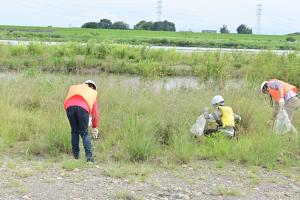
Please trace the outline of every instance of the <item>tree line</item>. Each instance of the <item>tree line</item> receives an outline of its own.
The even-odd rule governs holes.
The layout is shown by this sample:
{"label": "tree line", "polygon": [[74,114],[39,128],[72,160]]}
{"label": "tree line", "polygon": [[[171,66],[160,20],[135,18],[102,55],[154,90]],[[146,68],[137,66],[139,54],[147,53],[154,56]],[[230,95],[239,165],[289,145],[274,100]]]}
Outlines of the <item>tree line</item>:
{"label": "tree line", "polygon": [[[248,25],[242,24],[238,26],[236,30],[238,34],[252,34],[252,29],[247,26]],[[223,25],[220,29],[220,33],[223,34],[229,34],[230,32],[228,28],[227,29],[227,25]]]}
{"label": "tree line", "polygon": [[[143,20],[139,22],[134,26],[135,31],[136,30],[143,30],[162,31],[176,31],[176,28],[174,23],[167,21],[168,20],[154,22],[150,21],[146,21]],[[81,27],[83,28],[106,29],[118,29],[127,30],[129,29],[129,25],[126,23],[122,21],[117,21],[113,23],[112,22],[111,20],[107,19],[100,19],[100,21],[98,22],[88,22],[84,23]]]}
{"label": "tree line", "polygon": [[[135,25],[133,29],[137,30],[141,30],[162,31],[176,31],[176,28],[174,23],[166,20],[162,21],[157,21],[155,22],[142,20]],[[81,27],[83,28],[106,29],[119,29],[126,30],[130,29],[128,24],[122,21],[117,21],[113,23],[111,20],[107,19],[100,19],[100,21],[98,22],[88,22],[84,23]],[[242,24],[238,26],[236,30],[238,34],[252,34],[252,28],[249,28],[246,24]],[[219,30],[221,34],[229,34],[230,32],[226,25],[223,25]]]}

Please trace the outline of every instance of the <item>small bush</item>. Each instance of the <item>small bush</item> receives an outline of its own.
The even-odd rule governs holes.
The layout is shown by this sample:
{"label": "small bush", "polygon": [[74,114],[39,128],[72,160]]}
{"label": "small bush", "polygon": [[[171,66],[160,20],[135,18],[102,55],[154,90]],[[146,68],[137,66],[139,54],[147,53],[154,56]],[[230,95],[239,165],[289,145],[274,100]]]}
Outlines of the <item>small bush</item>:
{"label": "small bush", "polygon": [[288,37],[287,36],[286,41],[291,42],[296,42],[297,41],[296,38],[292,37]]}
{"label": "small bush", "polygon": [[171,148],[177,159],[182,163],[188,163],[192,158],[195,154],[195,150],[194,137],[193,139],[190,135],[184,134],[174,134],[172,138]]}
{"label": "small bush", "polygon": [[43,53],[45,49],[44,48],[42,44],[34,43],[30,43],[27,48],[28,54],[33,55],[39,55]]}
{"label": "small bush", "polygon": [[16,46],[12,46],[11,49],[11,55],[14,56],[21,56],[25,55],[27,50],[25,46],[23,45],[20,45]]}
{"label": "small bush", "polygon": [[106,57],[110,52],[110,50],[109,46],[103,43],[101,44],[96,46],[94,51],[93,56],[94,54],[96,58],[102,59]]}
{"label": "small bush", "polygon": [[141,161],[146,160],[156,152],[157,152],[158,148],[158,147],[152,133],[153,128],[150,123],[146,120],[138,117],[139,116],[132,116],[128,119],[128,123],[126,129],[124,141],[124,146],[125,150],[128,154],[130,160],[133,161]]}
{"label": "small bush", "polygon": [[24,77],[29,78],[38,77],[36,76],[40,75],[41,72],[39,68],[33,64],[33,65],[27,68],[23,72]]}

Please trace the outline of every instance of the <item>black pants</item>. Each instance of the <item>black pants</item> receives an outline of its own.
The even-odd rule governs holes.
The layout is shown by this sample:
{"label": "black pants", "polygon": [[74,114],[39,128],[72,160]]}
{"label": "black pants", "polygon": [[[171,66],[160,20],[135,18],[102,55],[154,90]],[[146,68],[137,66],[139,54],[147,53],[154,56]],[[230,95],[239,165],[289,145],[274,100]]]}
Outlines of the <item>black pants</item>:
{"label": "black pants", "polygon": [[207,136],[211,136],[215,133],[218,132],[218,129],[208,129],[204,130],[204,135]]}
{"label": "black pants", "polygon": [[91,141],[91,139],[88,133],[89,113],[83,108],[79,106],[69,106],[66,111],[69,121],[71,128],[71,133],[72,151],[75,158],[79,157],[80,148],[79,150],[79,137],[80,135],[82,139],[86,157],[88,160],[93,159]]}

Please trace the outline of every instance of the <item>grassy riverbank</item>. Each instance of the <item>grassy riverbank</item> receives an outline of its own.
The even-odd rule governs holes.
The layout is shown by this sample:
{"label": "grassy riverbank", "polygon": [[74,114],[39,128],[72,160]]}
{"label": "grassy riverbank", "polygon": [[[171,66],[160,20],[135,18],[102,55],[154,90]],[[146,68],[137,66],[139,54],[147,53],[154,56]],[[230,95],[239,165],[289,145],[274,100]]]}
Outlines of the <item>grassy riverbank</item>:
{"label": "grassy riverbank", "polygon": [[[48,41],[71,42],[87,42],[91,40],[97,43],[105,42],[109,43],[128,44],[158,45],[171,46],[191,46],[210,47],[237,48],[268,49],[292,49],[297,50],[299,47],[300,36],[298,35],[293,36],[281,35],[254,35],[232,34],[214,34],[185,32],[170,32],[152,31],[130,30],[119,30],[97,29],[67,28],[41,27],[13,26],[0,26],[0,39],[28,40],[31,41]],[[292,42],[288,41],[292,38]]]}
{"label": "grassy riverbank", "polygon": [[152,49],[144,46],[134,47],[126,45],[111,45],[104,43],[98,45],[91,43],[84,45],[77,43],[67,43],[63,45],[53,46],[49,46],[37,43],[32,43],[27,46],[21,45],[16,46],[4,45],[0,45],[0,70],[26,71],[29,74],[39,73],[40,71],[69,73],[92,72],[103,72],[141,75],[145,77],[184,76],[195,76],[205,80],[213,79],[221,85],[226,80],[234,78],[246,79],[248,83],[256,83],[265,79],[276,77],[290,82],[299,86],[300,82],[299,76],[300,72],[300,58],[296,52],[283,55],[277,55],[270,51],[263,52],[256,54],[251,54],[238,52],[228,53],[215,52],[195,53],[181,53],[174,50]]}
{"label": "grassy riverbank", "polygon": [[[270,168],[285,166],[293,166],[299,164],[300,147],[300,139],[290,134],[282,136],[274,135],[266,123],[270,116],[272,109],[268,104],[268,99],[263,97],[256,88],[243,87],[239,89],[218,90],[211,86],[199,90],[185,89],[184,88],[171,91],[161,90],[155,90],[148,84],[128,86],[125,81],[119,81],[106,75],[54,75],[36,74],[29,76],[27,72],[19,74],[6,74],[1,77],[2,82],[0,89],[2,96],[0,100],[2,107],[0,111],[0,152],[7,152],[9,147],[23,150],[28,158],[37,155],[48,157],[60,157],[71,152],[69,124],[63,109],[63,101],[69,85],[78,83],[91,78],[96,81],[99,86],[99,99],[101,139],[93,142],[94,150],[97,161],[125,161],[123,160],[157,162],[162,164],[173,163],[187,163],[195,159],[208,159],[221,161],[230,161],[250,165],[264,166]],[[189,130],[197,117],[203,112],[203,108],[209,104],[212,96],[219,93],[225,96],[227,105],[232,105],[235,111],[241,114],[243,121],[241,125],[238,138],[230,140],[220,137],[212,139],[204,138],[197,140],[190,135]],[[295,125],[299,128],[299,113],[297,113]]]}

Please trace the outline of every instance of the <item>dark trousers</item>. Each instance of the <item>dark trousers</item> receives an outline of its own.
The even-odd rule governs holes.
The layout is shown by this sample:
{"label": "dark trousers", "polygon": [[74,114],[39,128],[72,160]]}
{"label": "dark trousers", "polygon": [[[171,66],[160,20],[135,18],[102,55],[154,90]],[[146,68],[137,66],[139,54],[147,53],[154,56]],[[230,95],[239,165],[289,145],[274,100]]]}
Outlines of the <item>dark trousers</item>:
{"label": "dark trousers", "polygon": [[92,159],[93,157],[92,152],[91,139],[88,133],[89,114],[86,110],[79,106],[69,106],[66,111],[69,121],[71,128],[71,133],[72,151],[75,158],[79,158],[80,149],[79,146],[79,136],[81,136],[83,143],[84,148],[85,150],[85,154],[87,159]]}
{"label": "dark trousers", "polygon": [[207,136],[214,136],[212,135],[218,132],[218,129],[207,129],[205,130],[204,131],[204,135]]}

